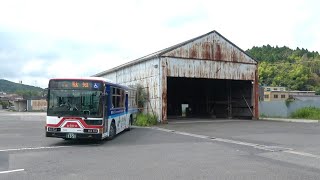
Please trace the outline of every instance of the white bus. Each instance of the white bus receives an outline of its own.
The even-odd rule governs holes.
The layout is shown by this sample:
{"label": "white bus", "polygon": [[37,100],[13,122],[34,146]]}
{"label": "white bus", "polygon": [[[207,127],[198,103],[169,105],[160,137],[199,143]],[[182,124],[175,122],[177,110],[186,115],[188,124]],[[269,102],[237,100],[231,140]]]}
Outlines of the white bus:
{"label": "white bus", "polygon": [[67,139],[96,139],[101,140],[106,138],[113,139],[115,135],[125,130],[129,130],[136,116],[137,111],[136,94],[134,89],[113,83],[103,78],[93,77],[88,78],[66,78],[52,79],[49,81],[48,92],[48,102],[46,124],[46,137],[53,137]]}

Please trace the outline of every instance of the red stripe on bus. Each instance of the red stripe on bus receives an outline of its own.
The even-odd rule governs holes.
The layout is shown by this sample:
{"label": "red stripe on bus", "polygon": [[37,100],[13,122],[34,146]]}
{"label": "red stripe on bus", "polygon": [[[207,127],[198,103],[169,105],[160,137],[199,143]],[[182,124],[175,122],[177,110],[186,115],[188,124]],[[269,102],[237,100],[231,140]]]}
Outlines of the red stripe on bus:
{"label": "red stripe on bus", "polygon": [[58,128],[59,127],[66,121],[80,121],[81,124],[86,128],[101,128],[104,126],[100,125],[102,126],[94,125],[87,125],[83,119],[82,118],[74,117],[64,117],[66,118],[62,118],[59,122],[58,124],[47,124],[48,127],[54,127]]}

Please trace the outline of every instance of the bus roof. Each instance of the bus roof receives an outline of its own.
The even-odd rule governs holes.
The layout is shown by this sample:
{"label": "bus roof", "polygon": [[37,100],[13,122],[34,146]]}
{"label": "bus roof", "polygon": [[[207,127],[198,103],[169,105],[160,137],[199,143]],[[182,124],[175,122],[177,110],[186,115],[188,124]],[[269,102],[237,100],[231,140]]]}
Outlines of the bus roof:
{"label": "bus roof", "polygon": [[109,83],[115,83],[110,80],[105,78],[99,77],[73,77],[71,78],[53,78],[49,80],[90,80],[101,81]]}

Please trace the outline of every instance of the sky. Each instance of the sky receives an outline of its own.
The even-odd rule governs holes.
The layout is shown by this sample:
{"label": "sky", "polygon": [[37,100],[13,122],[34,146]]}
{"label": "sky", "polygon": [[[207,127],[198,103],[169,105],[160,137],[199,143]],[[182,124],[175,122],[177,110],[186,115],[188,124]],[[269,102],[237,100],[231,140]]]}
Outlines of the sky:
{"label": "sky", "polygon": [[294,49],[298,47],[314,51],[320,51],[320,10],[320,0],[292,0],[288,1],[270,0],[222,0],[117,0],[4,0],[0,0],[0,79],[5,79],[15,82],[21,81],[25,84],[46,88],[50,78],[65,77],[87,77],[141,57],[176,44],[215,30],[244,50],[257,46],[267,45],[276,46],[287,46]]}

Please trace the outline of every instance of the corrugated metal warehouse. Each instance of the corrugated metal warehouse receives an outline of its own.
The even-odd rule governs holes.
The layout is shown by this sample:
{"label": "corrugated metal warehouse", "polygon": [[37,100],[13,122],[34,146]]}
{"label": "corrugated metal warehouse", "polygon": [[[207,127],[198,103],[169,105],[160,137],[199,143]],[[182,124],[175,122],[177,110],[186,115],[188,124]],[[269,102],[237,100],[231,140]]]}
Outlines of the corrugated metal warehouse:
{"label": "corrugated metal warehouse", "polygon": [[95,76],[106,78],[123,85],[132,85],[141,84],[146,88],[149,100],[144,110],[158,114],[159,121],[165,122],[172,117],[177,117],[181,116],[192,117],[229,118],[258,118],[258,62],[215,30],[203,35],[143,57],[114,68],[97,74]]}

